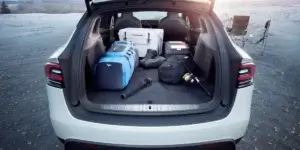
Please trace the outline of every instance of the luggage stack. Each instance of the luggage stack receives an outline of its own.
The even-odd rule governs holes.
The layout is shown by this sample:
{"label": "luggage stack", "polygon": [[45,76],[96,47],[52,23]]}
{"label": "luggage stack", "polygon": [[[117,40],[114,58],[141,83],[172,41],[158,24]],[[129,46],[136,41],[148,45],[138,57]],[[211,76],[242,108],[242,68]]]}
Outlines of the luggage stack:
{"label": "luggage stack", "polygon": [[95,68],[95,75],[97,87],[100,89],[115,90],[121,90],[125,88],[128,84],[133,73],[135,68],[138,66],[139,58],[137,51],[132,42],[123,41],[120,41],[113,43],[111,47],[108,51],[99,61]]}
{"label": "luggage stack", "polygon": [[139,58],[141,58],[141,66],[145,69],[153,69],[158,68],[158,74],[159,80],[165,83],[172,84],[178,84],[183,78],[184,74],[186,74],[191,66],[193,66],[192,58],[190,53],[189,46],[185,42],[181,41],[169,41],[165,43],[165,51],[162,51],[163,45],[163,37],[164,33],[162,29],[129,28],[125,28],[120,30],[118,34],[121,41],[117,41],[112,44],[111,47],[101,59],[100,57],[98,64],[96,64],[95,71],[96,84],[99,89],[112,90],[123,90],[128,84],[132,76],[135,69],[139,64]]}

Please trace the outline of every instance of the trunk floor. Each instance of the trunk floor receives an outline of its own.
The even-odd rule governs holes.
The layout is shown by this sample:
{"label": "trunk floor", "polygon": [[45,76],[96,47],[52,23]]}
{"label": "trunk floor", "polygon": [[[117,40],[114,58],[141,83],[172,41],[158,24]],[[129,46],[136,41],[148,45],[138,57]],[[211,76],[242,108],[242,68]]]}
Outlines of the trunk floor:
{"label": "trunk floor", "polygon": [[[212,98],[206,95],[203,91],[200,86],[196,85],[188,85],[183,83],[176,85],[171,85],[160,82],[158,78],[158,70],[156,69],[145,70],[142,68],[136,68],[136,69],[128,85],[124,90],[120,91],[108,91],[104,90],[95,92],[88,93],[88,97],[91,102],[105,104],[164,104],[197,104],[209,102]],[[121,96],[124,92],[130,91],[138,87],[141,83],[147,77],[152,78],[152,85],[148,86],[137,93],[126,99],[122,99]]]}

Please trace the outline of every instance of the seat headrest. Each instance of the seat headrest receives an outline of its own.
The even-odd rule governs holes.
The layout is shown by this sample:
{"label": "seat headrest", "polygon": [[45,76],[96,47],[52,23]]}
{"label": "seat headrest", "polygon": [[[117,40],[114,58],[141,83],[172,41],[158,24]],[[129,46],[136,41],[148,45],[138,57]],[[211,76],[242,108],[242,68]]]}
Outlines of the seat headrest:
{"label": "seat headrest", "polygon": [[133,12],[123,12],[122,15],[122,17],[133,17]]}
{"label": "seat headrest", "polygon": [[168,12],[167,15],[169,17],[179,17],[179,14],[176,12]]}

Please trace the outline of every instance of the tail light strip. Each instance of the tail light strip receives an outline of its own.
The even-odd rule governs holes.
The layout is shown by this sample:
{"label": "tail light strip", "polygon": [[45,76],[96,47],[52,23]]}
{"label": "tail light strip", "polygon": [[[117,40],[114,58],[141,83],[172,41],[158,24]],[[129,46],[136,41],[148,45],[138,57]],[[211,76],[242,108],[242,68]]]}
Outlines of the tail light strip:
{"label": "tail light strip", "polygon": [[238,88],[241,88],[249,86],[253,84],[253,79],[255,75],[256,69],[256,67],[254,63],[244,63],[240,65],[238,75]]}
{"label": "tail light strip", "polygon": [[48,80],[47,84],[51,86],[57,87],[59,88],[63,88],[63,77],[61,68],[59,64],[53,63],[47,63],[45,66],[45,74]]}

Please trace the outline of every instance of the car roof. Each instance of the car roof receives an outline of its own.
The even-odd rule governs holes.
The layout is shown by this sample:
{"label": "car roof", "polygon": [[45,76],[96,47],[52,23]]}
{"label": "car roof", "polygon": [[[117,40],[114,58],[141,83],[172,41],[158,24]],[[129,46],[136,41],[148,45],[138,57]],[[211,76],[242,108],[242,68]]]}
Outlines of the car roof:
{"label": "car roof", "polygon": [[[117,1],[134,1],[132,0],[90,0],[94,3],[108,2]],[[198,2],[202,2],[200,3],[206,2],[210,2],[213,0],[169,0],[172,1],[183,1]],[[150,1],[148,0],[143,0],[146,1]]]}

